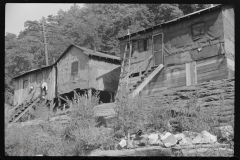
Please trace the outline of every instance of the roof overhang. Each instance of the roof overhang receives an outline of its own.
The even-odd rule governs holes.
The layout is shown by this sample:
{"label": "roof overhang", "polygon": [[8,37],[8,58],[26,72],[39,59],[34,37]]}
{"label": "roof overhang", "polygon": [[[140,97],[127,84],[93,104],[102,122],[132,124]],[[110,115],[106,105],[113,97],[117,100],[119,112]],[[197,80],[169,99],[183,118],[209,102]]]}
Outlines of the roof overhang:
{"label": "roof overhang", "polygon": [[136,36],[134,35],[140,34],[153,29],[157,27],[161,27],[160,26],[168,24],[179,21],[182,19],[189,18],[191,16],[202,13],[202,12],[206,12],[211,10],[216,9],[222,6],[222,4],[221,4],[214,6],[200,10],[186,15],[180,17],[175,19],[173,19],[169,21],[158,24],[154,26],[149,27],[145,29],[141,30],[137,32],[132,33],[132,34],[119,37],[118,36],[118,40],[124,40],[132,36]]}

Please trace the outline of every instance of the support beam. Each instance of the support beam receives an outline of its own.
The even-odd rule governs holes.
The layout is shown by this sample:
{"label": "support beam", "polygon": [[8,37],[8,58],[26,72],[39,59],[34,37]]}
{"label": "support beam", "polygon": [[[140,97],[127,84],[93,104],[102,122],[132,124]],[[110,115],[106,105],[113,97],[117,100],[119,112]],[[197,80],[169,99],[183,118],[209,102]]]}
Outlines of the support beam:
{"label": "support beam", "polygon": [[88,89],[88,97],[89,101],[91,101],[92,93],[92,89],[90,89],[92,88]]}

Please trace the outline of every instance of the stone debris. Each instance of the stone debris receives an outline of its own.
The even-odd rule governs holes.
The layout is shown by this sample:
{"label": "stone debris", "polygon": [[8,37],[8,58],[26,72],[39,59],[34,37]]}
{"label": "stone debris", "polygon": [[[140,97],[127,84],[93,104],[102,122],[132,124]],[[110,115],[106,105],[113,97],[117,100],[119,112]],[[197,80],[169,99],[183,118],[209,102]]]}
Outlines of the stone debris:
{"label": "stone debris", "polygon": [[157,142],[159,138],[159,135],[157,133],[153,133],[149,135],[148,138],[148,142],[151,146],[152,145],[159,143]]}
{"label": "stone debris", "polygon": [[188,137],[184,137],[183,139],[179,141],[179,145],[182,146],[187,146],[192,145],[192,140]]}
{"label": "stone debris", "polygon": [[220,132],[222,138],[225,138],[229,140],[232,138],[234,138],[230,136],[233,136],[234,132],[233,131],[233,127],[229,125],[227,126],[222,126],[218,128]]}
{"label": "stone debris", "polygon": [[125,139],[122,139],[119,144],[121,148],[123,148],[127,146],[127,143]]}
{"label": "stone debris", "polygon": [[178,141],[177,140],[172,133],[171,135],[170,135],[164,139],[163,139],[162,143],[163,141],[164,146],[168,148],[177,144]]}
{"label": "stone debris", "polygon": [[167,132],[163,134],[160,133],[160,140],[163,140],[172,134],[169,132]]}
{"label": "stone debris", "polygon": [[185,135],[182,133],[178,134],[175,134],[174,137],[179,141],[185,138]]}
{"label": "stone debris", "polygon": [[193,145],[194,144],[205,143],[213,143],[217,141],[217,137],[204,130],[205,131],[203,131],[197,135],[197,137],[192,140]]}

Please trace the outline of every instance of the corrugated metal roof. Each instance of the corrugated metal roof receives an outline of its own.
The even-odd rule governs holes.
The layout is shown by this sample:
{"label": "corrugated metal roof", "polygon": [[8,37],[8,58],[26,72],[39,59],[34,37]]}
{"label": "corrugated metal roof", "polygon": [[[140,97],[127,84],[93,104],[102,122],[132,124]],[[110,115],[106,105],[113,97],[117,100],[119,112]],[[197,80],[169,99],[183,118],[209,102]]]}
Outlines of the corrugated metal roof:
{"label": "corrugated metal roof", "polygon": [[[141,32],[154,28],[152,27],[160,26],[166,24],[170,24],[168,23],[174,22],[187,17],[198,14],[198,13],[200,14],[201,12],[209,10],[213,8],[216,8],[222,5],[223,4],[221,4],[214,6],[210,7],[197,11],[194,12],[180,17],[176,18],[166,22],[161,23],[151,27],[141,30],[137,32],[131,33],[130,36],[135,34],[139,34],[137,33]],[[122,36],[117,39],[123,39],[128,37],[130,35],[124,35],[126,36]]]}

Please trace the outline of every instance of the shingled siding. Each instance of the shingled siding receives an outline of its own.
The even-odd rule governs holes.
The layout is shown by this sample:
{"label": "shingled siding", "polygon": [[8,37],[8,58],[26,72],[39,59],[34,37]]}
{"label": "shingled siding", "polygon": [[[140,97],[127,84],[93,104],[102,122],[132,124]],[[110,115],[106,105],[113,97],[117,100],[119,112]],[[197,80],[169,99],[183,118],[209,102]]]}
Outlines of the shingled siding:
{"label": "shingled siding", "polygon": [[[234,85],[235,79],[225,79],[221,80],[206,82],[199,84],[195,86],[187,86],[176,89],[166,90],[156,94],[146,96],[142,96],[141,98],[146,106],[150,103],[158,103],[165,104],[172,100],[171,106],[174,106],[174,110],[184,109],[187,105],[192,94],[198,93],[198,97],[196,105],[200,107],[200,109],[203,113],[210,114],[215,114],[219,117],[219,121],[220,125],[225,125],[230,122],[234,120],[234,117],[230,114],[234,113]],[[110,104],[103,104],[97,107],[95,112],[97,115],[109,117],[114,115],[113,106],[116,105],[112,103]],[[223,100],[220,100],[222,96]]]}

